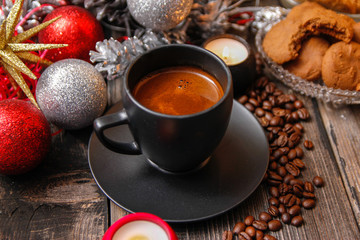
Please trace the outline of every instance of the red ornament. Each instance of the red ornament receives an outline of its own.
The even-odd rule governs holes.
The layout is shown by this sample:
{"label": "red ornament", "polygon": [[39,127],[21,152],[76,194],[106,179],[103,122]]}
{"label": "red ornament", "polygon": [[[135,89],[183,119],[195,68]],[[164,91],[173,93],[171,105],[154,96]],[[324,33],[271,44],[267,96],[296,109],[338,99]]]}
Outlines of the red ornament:
{"label": "red ornament", "polygon": [[43,21],[44,22],[52,19],[59,16],[62,17],[38,33],[38,39],[40,43],[64,44],[68,44],[68,47],[54,49],[48,50],[46,57],[52,61],[56,61],[68,58],[75,58],[84,60],[89,62],[89,51],[95,49],[96,42],[104,40],[104,35],[103,30],[99,22],[90,12],[83,8],[70,5],[72,6],[64,6],[57,8],[47,15]]}
{"label": "red ornament", "polygon": [[31,170],[39,164],[49,151],[51,143],[51,137],[50,126],[47,120],[41,111],[37,109],[34,105],[27,101],[12,99],[0,101],[0,174],[11,175],[15,175],[22,174]]}

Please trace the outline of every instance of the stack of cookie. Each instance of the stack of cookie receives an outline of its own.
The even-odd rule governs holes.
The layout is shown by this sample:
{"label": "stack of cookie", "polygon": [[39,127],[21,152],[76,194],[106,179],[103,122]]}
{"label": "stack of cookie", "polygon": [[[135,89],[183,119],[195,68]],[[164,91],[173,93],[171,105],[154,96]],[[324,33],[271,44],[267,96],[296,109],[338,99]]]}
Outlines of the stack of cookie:
{"label": "stack of cookie", "polygon": [[263,48],[266,54],[275,62],[281,65],[290,72],[304,79],[311,81],[322,78],[323,82],[329,87],[352,90],[360,90],[360,23],[357,24],[353,19],[345,15],[329,10],[314,2],[304,2],[291,10],[286,18],[272,27],[263,40]]}

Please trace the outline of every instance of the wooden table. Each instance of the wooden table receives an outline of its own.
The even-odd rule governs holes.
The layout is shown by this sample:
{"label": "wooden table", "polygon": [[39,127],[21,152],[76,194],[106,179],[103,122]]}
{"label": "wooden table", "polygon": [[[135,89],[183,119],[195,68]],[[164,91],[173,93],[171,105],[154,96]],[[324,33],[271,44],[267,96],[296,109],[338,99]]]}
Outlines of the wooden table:
{"label": "wooden table", "polygon": [[[115,221],[128,213],[109,201],[97,186],[90,172],[87,160],[87,152],[89,137],[92,131],[91,127],[78,131],[65,131],[53,137],[52,148],[50,154],[39,167],[30,173],[20,176],[0,176],[0,239],[100,239],[109,226]],[[359,172],[360,158],[359,154],[360,146],[360,106],[336,106],[296,94],[304,102],[311,115],[311,119],[303,124],[305,128],[303,139],[310,139],[314,144],[314,149],[310,151],[305,151],[304,161],[307,167],[302,173],[304,179],[310,179],[317,175],[322,176],[325,181],[325,187],[316,190],[317,200],[317,206],[312,210],[306,210],[302,212],[306,224],[298,228],[288,225],[284,225],[282,230],[271,234],[279,239],[360,239],[360,183]],[[170,224],[175,230],[180,240],[220,239],[224,230],[231,230],[236,222],[241,221],[248,215],[258,216],[260,212],[267,209],[269,196],[266,186],[263,182],[249,198],[238,206],[226,213],[208,220],[194,223],[178,224]],[[277,1],[261,1],[262,5],[278,5]],[[288,88],[280,86],[284,91],[289,92]]]}

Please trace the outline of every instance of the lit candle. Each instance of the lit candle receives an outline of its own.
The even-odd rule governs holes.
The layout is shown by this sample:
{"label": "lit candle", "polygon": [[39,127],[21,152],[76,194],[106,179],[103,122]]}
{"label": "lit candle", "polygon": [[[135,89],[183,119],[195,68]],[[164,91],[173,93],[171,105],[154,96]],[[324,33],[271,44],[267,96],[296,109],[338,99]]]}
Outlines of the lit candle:
{"label": "lit candle", "polygon": [[242,62],[247,59],[249,54],[247,49],[244,45],[244,44],[236,40],[235,39],[222,37],[223,38],[218,38],[211,41],[207,43],[204,47],[208,50],[216,54],[217,55],[229,66],[240,64]]}
{"label": "lit candle", "polygon": [[137,220],[139,221],[135,221],[127,223],[117,230],[112,239],[115,240],[169,240],[169,239],[164,229],[158,225],[152,222],[141,220]]}
{"label": "lit candle", "polygon": [[106,232],[102,240],[178,240],[177,236],[170,226],[164,221],[160,218],[152,214],[146,213],[133,213],[135,214],[130,214],[120,219],[113,224]]}
{"label": "lit candle", "polygon": [[203,45],[204,48],[214,53],[222,59],[226,64],[229,68],[232,74],[233,81],[234,97],[237,98],[247,91],[254,81],[256,76],[256,64],[254,55],[249,44],[242,38],[238,36],[230,34],[225,34],[221,35],[215,36],[206,41]]}

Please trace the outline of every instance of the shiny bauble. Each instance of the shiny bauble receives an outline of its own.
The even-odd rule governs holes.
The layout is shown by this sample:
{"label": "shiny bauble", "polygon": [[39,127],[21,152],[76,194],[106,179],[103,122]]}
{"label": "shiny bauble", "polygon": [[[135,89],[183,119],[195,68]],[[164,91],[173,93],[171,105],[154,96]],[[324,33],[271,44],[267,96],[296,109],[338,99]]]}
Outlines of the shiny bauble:
{"label": "shiny bauble", "polygon": [[44,22],[52,19],[61,15],[61,18],[51,24],[43,30],[38,33],[38,40],[40,43],[63,44],[68,44],[67,47],[48,50],[45,57],[52,61],[56,61],[68,58],[75,58],[89,61],[89,51],[95,49],[96,42],[104,40],[104,35],[103,30],[99,22],[88,10],[77,6],[69,5],[57,8],[47,15],[43,21]]}
{"label": "shiny bauble", "polygon": [[28,101],[13,99],[9,99],[0,101],[0,174],[9,175],[17,175],[25,173],[35,168],[46,156],[51,146],[51,137],[50,126],[47,120],[41,111]]}
{"label": "shiny bauble", "polygon": [[132,17],[140,24],[145,27],[150,28],[154,30],[164,31],[173,28],[183,21],[187,17],[191,10],[193,4],[193,0],[127,0],[129,11]]}
{"label": "shiny bauble", "polygon": [[40,77],[37,84],[36,95],[38,104],[46,117],[48,121],[61,128],[72,130],[79,129],[92,125],[94,119],[102,115],[107,105],[107,99],[106,84],[104,79],[100,73],[89,63],[78,59],[66,59],[57,62],[49,66]]}

